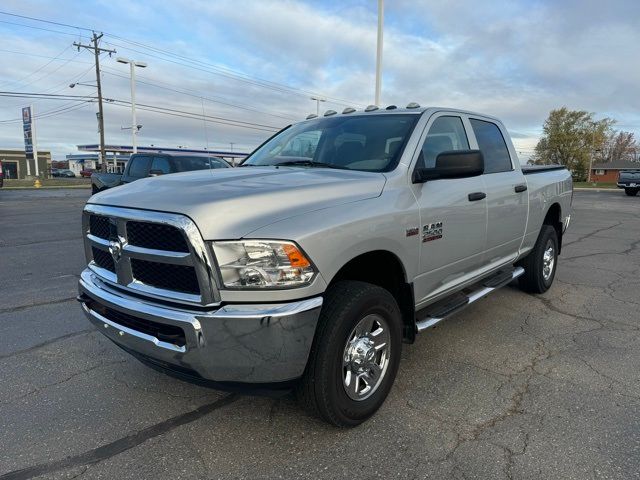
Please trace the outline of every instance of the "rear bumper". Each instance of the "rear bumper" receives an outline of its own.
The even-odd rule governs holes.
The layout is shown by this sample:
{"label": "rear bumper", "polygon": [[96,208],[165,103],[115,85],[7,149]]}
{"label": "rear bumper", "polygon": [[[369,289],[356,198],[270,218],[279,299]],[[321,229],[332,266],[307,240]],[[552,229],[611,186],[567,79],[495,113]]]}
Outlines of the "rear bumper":
{"label": "rear bumper", "polygon": [[199,383],[219,383],[222,388],[228,382],[232,387],[246,384],[258,386],[290,382],[300,377],[304,371],[313,339],[323,297],[318,297],[288,303],[268,304],[225,305],[212,310],[202,311],[154,303],[125,294],[104,283],[88,269],[81,274],[78,299],[86,316],[102,333],[116,344],[146,363],[176,376]]}
{"label": "rear bumper", "polygon": [[633,185],[629,184],[617,183],[617,187],[622,189],[631,188],[640,188],[640,183]]}

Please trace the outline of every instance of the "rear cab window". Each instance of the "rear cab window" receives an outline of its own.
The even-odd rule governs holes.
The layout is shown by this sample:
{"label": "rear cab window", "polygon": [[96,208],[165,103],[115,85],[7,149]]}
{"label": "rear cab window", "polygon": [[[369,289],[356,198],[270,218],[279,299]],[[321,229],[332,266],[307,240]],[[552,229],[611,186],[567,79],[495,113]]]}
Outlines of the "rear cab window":
{"label": "rear cab window", "polygon": [[470,122],[480,150],[483,154],[485,166],[485,174],[513,171],[513,168],[510,155],[504,138],[499,128],[495,123],[488,121],[471,118]]}

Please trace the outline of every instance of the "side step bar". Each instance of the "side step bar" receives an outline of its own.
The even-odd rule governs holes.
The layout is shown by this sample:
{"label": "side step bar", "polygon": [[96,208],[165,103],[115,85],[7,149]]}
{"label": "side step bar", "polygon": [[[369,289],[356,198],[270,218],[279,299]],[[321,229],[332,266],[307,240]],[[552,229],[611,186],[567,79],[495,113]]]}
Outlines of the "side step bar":
{"label": "side step bar", "polygon": [[463,309],[467,306],[485,297],[494,291],[508,284],[513,280],[525,273],[523,267],[517,267],[512,270],[506,271],[501,271],[486,279],[468,288],[434,304],[427,307],[416,314],[416,329],[418,333],[430,328]]}

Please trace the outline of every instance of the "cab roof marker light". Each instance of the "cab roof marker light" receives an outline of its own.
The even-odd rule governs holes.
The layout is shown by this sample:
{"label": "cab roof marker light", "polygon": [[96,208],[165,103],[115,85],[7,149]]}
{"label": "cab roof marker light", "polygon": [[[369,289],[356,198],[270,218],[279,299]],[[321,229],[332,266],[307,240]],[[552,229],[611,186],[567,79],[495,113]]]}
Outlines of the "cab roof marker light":
{"label": "cab roof marker light", "polygon": [[370,105],[365,108],[365,112],[367,112],[374,111],[379,109],[379,107],[375,105]]}
{"label": "cab roof marker light", "polygon": [[386,107],[386,110],[392,110],[397,109],[397,106],[395,105],[390,105]]}
{"label": "cab roof marker light", "polygon": [[317,118],[317,115],[315,114],[309,114],[306,118],[306,120],[313,119],[313,118]]}
{"label": "cab roof marker light", "polygon": [[356,111],[355,109],[351,107],[346,107],[342,112],[342,114],[347,114],[352,113]]}
{"label": "cab roof marker light", "polygon": [[327,110],[324,114],[325,117],[330,116],[337,114],[338,113],[334,110]]}
{"label": "cab roof marker light", "polygon": [[418,103],[414,102],[410,102],[406,107],[407,109],[411,109],[420,108],[420,105]]}

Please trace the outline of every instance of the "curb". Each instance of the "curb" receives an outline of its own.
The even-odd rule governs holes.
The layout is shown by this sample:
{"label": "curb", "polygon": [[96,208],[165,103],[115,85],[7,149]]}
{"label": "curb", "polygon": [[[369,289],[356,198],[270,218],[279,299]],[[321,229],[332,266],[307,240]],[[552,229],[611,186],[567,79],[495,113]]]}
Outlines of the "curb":
{"label": "curb", "polygon": [[621,189],[615,188],[602,188],[592,187],[594,188],[586,187],[578,187],[573,189],[575,191],[585,191],[606,192],[617,192]]}

